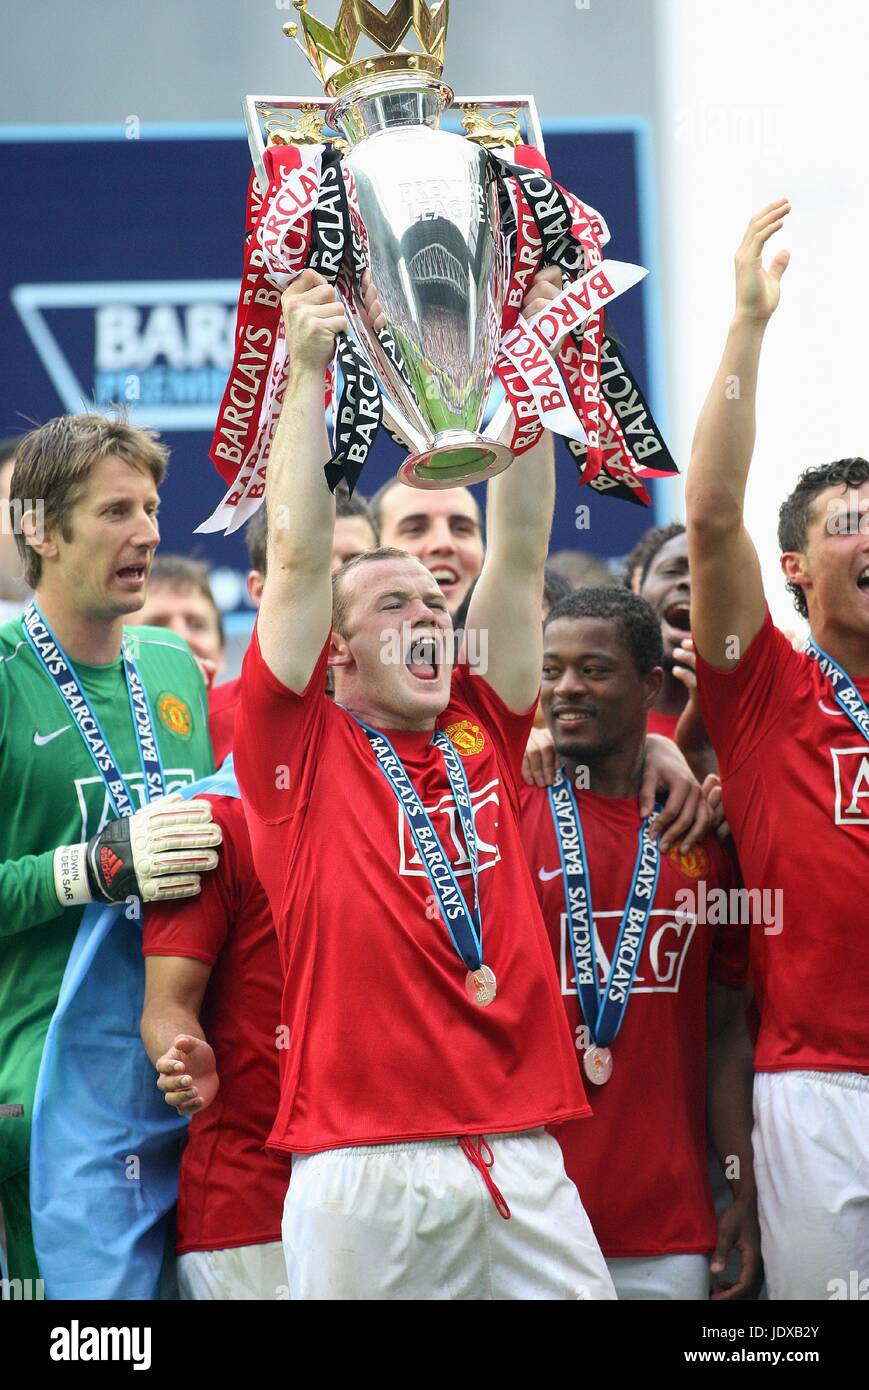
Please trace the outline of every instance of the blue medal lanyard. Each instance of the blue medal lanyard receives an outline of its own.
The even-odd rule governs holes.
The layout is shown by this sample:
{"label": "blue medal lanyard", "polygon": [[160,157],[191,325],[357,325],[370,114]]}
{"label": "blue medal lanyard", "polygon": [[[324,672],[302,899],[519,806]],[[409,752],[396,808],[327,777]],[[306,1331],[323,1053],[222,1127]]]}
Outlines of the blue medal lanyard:
{"label": "blue medal lanyard", "polygon": [[[117,818],[133,815],[136,806],[97,718],[73,668],[34,600],[28,606],[21,619],[25,636],[68,711],[103,781]],[[142,679],[125,645],[123,646],[123,664],[140,762],[144,777],[146,802],[164,794],[166,784],[150,707]]]}
{"label": "blue medal lanyard", "polygon": [[482,928],[479,901],[479,875],[478,848],[468,781],[458,754],[449,739],[440,730],[434,733],[431,741],[442,753],[472,873],[474,892],[474,911],[470,910],[455,875],[452,864],[442,846],[429,816],[400,759],[386,736],[353,716],[366,734],[380,770],[388,781],[405,816],[413,839],[455,949],[470,972],[478,971],[483,963]]}
{"label": "blue medal lanyard", "polygon": [[811,633],[802,651],[815,661],[830,683],[835,700],[857,730],[869,743],[869,709],[859,692],[843,668],[821,648],[816,643]]}
{"label": "blue medal lanyard", "polygon": [[608,978],[602,991],[599,986],[588,862],[578,805],[570,782],[559,768],[555,783],[548,790],[551,811],[561,860],[564,891],[579,1004],[593,1044],[602,1048],[608,1047],[622,1026],[653,906],[660,870],[659,842],[649,832],[660,807],[640,827],[638,849],[629,895],[621,920],[615,951]]}

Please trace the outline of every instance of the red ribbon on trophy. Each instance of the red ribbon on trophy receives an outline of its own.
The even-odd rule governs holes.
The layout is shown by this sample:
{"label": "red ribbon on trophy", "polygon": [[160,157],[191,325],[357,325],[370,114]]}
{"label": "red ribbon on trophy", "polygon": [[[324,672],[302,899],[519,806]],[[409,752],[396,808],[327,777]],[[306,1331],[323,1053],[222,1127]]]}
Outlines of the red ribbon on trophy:
{"label": "red ribbon on trophy", "polygon": [[[534,446],[546,427],[563,436],[578,465],[579,480],[597,491],[647,506],[650,499],[641,479],[678,471],[605,319],[608,304],[646,275],[645,269],[603,256],[610,235],[602,215],[553,181],[546,161],[533,147],[519,145],[510,164],[489,151],[501,207],[503,273],[507,281],[496,370],[516,420],[509,448],[518,456]],[[255,512],[264,497],[266,468],[289,372],[280,303],[281,291],[309,264],[322,271],[332,283],[358,278],[367,261],[367,235],[357,207],[353,179],[334,151],[323,145],[274,145],[264,150],[268,187],[261,197],[253,174],[248,194],[244,266],[238,309],[234,361],[218,416],[210,454],[229,491],[199,531],[236,530]],[[380,424],[378,383],[348,338],[336,354],[343,388],[335,406],[335,454],[326,469],[331,488],[344,478],[353,488]],[[535,275],[545,265],[558,265],[566,282],[558,297],[527,322],[520,311]],[[405,372],[400,353],[390,333],[378,335],[397,372]],[[334,397],[335,364],[326,380],[325,405]]]}

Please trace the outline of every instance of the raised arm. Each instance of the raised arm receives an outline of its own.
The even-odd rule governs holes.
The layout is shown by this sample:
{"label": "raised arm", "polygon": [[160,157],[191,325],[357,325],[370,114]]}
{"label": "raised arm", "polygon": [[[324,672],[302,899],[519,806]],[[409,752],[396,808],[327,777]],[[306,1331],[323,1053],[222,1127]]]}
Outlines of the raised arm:
{"label": "raised arm", "polygon": [[733,668],[763,622],[765,602],[759,560],[744,523],[744,497],[756,434],[756,392],[759,360],[766,326],[780,299],[780,281],[788,263],[789,253],[780,251],[766,270],[761,258],[767,240],[781,228],[791,205],[784,199],[771,205],[751,220],[736,256],[736,307],[721,363],[696,427],[686,489],[686,505],[692,592],[691,632],[697,650],[716,670]]}
{"label": "raised arm", "polygon": [[346,319],[333,289],[315,271],[305,270],[281,297],[291,372],[268,464],[266,503],[268,511],[267,573],[256,627],[263,657],[274,675],[293,691],[304,691],[330,630],[332,601],[330,567],[336,507],[322,470],[330,455],[325,423],[324,400],[324,371],[334,351],[336,335],[346,328]]}
{"label": "raised arm", "polygon": [[[522,712],[529,708],[539,691],[542,662],[542,608],[544,573],[552,523],[555,491],[553,439],[547,431],[539,443],[488,484],[487,509],[487,546],[485,562],[470,603],[466,629],[487,633],[487,642],[475,649],[489,653],[485,678],[511,711]],[[561,291],[560,271],[549,269],[536,277],[522,311],[528,319]]]}

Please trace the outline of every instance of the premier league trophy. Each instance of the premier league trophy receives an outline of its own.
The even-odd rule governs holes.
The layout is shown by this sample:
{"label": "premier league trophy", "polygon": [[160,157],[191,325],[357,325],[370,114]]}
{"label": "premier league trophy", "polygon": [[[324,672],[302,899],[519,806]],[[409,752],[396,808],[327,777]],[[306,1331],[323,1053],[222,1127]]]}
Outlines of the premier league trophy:
{"label": "premier league trophy", "polygon": [[[254,168],[248,200],[247,239],[234,362],[215,433],[211,456],[231,490],[202,530],[238,528],[261,502],[266,465],[288,371],[279,293],[310,265],[333,283],[346,309],[350,332],[340,336],[326,394],[332,400],[335,453],[326,470],[329,485],[355,484],[382,419],[410,452],[398,475],[413,487],[440,488],[482,481],[502,471],[549,427],[565,436],[580,468],[580,481],[635,502],[649,501],[640,478],[676,471],[643,399],[604,323],[605,306],[647,272],[602,256],[609,234],[602,216],[551,180],[533,98],[455,98],[442,78],[449,0],[395,0],[387,15],[366,0],[342,0],[334,29],[309,14],[306,0],[294,0],[300,23],[286,25],[325,86],[323,101],[261,96],[246,97],[245,115]],[[534,274],[544,265],[559,266],[565,289],[530,323],[520,311]],[[482,432],[496,374],[506,399]],[[445,114],[459,115],[465,136],[439,128]],[[420,44],[416,52],[401,44],[411,30]],[[359,54],[362,39],[376,49],[369,57]],[[512,419],[509,445],[497,439]]]}
{"label": "premier league trophy", "polygon": [[[394,5],[386,18],[369,5],[343,6],[335,33],[311,17],[303,0],[298,6],[305,49],[333,102],[327,121],[342,132],[348,148],[343,160],[354,181],[359,216],[367,238],[370,277],[406,371],[400,373],[365,315],[358,284],[349,284],[342,296],[356,334],[392,402],[426,447],[406,461],[401,471],[405,480],[435,487],[483,479],[503,470],[513,459],[507,447],[482,438],[480,429],[494,374],[506,285],[500,261],[500,216],[495,181],[483,148],[438,128],[442,113],[453,101],[453,93],[441,80],[449,3],[441,0],[429,11],[424,3]],[[351,62],[359,33],[364,30],[388,52],[361,62]],[[412,22],[423,48],[419,55],[399,50],[398,43]]]}

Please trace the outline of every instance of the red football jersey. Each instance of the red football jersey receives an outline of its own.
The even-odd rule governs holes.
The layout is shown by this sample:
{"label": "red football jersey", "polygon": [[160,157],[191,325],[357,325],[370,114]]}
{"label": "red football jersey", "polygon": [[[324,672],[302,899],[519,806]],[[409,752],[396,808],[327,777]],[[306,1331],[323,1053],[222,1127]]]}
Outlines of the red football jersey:
{"label": "red football jersey", "polygon": [[215,767],[219,768],[232,748],[233,731],[237,704],[239,698],[240,678],[236,678],[212,688],[208,695],[209,715],[209,731],[213,749]]}
{"label": "red football jersey", "polygon": [[674,742],[676,729],[680,716],[662,713],[652,710],[648,713],[647,730],[650,734],[662,735]]}
{"label": "red football jersey", "polygon": [[[765,923],[752,926],[752,970],[761,1019],[755,1066],[764,1072],[791,1069],[869,1072],[869,759],[869,745],[835,701],[831,685],[811,658],[795,650],[766,613],[765,622],[732,673],[717,673],[698,656],[698,683],[703,716],[720,764],[725,805],[746,886],[762,891]],[[869,678],[853,682],[869,703]]]}
{"label": "red football jersey", "polygon": [[266,896],[255,874],[241,799],[230,796],[207,796],[223,835],[217,868],[202,877],[202,892],[197,898],[148,905],[144,918],[143,949],[145,956],[185,956],[213,965],[199,1018],[206,1037],[215,1053],[220,1089],[211,1105],[191,1118],[180,1174],[177,1222],[177,1253],[280,1241],[283,1204],[291,1172],[286,1157],[268,1154],[264,1147],[278,1107],[279,1093],[281,967],[277,941]]}
{"label": "red football jersey", "polygon": [[[611,1046],[614,1068],[607,1084],[588,1087],[594,1118],[561,1126],[555,1133],[561,1145],[567,1173],[577,1187],[605,1256],[634,1257],[706,1252],[715,1246],[716,1226],[708,1173],[706,1123],[706,998],[709,977],[734,989],[744,985],[748,966],[747,931],[701,925],[692,914],[677,921],[677,911],[687,900],[675,896],[680,889],[729,889],[735,883],[729,859],[713,837],[684,857],[674,848],[662,860],[653,909],[621,1028]],[[588,860],[600,985],[608,975],[634,868],[641,822],[638,799],[616,799],[581,791],[577,796]],[[521,826],[525,851],[545,919],[566,1015],[575,1039],[577,1068],[583,1055],[582,1018],[577,993],[559,850],[546,790],[524,788]]]}
{"label": "red football jersey", "polygon": [[[448,935],[404,816],[359,724],[323,692],[327,645],[303,695],[292,692],[273,676],[262,657],[255,632],[244,663],[235,738],[235,768],[244,799],[256,868],[268,894],[287,967],[282,1017],[291,1034],[280,1107],[270,1142],[280,1152],[308,1152],[349,1145],[525,1130],[585,1113],[587,1108],[551,967],[546,934],[522,852],[517,819],[521,763],[536,704],[522,716],[510,712],[486,682],[463,665],[454,672],[450,704],[437,721],[463,757],[477,830],[484,958],[498,979],[497,999],[479,1008],[465,992],[466,969]],[[420,796],[466,896],[473,900],[473,882],[444,763],[429,734],[389,731],[388,736]]]}

